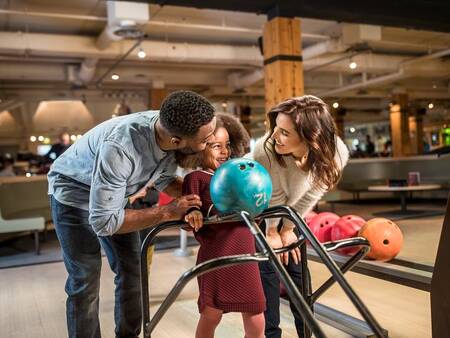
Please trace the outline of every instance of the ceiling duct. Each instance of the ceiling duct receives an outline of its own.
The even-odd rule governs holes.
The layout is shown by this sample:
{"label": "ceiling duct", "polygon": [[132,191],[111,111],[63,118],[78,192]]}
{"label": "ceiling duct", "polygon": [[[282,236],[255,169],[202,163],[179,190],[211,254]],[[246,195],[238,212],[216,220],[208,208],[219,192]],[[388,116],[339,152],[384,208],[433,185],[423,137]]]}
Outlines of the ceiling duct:
{"label": "ceiling duct", "polygon": [[120,1],[107,1],[107,13],[108,23],[96,41],[97,48],[102,50],[107,48],[112,43],[120,40],[124,38],[133,39],[141,37],[143,33],[140,28],[141,26],[149,21],[149,5],[145,3],[141,3]]}

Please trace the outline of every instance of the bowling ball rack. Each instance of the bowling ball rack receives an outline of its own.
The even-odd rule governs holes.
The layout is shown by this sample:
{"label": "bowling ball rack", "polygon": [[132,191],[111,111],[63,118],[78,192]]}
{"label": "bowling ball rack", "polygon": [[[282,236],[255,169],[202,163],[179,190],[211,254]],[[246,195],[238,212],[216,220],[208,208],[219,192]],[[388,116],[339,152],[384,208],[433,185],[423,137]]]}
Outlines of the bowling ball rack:
{"label": "bowling ball rack", "polygon": [[[259,251],[254,254],[245,254],[220,257],[204,262],[195,266],[183,273],[153,316],[150,317],[150,305],[147,257],[148,247],[152,245],[156,237],[161,232],[168,229],[187,227],[186,223],[180,220],[161,223],[152,228],[143,242],[141,248],[141,275],[143,330],[143,338],[149,338],[157,325],[189,281],[201,275],[217,269],[234,265],[256,262],[269,261],[278,273],[281,280],[291,301],[302,317],[305,328],[305,338],[313,335],[318,338],[327,337],[312,312],[321,308],[316,302],[320,296],[334,284],[338,283],[358,311],[373,334],[372,337],[387,338],[387,332],[379,324],[369,310],[344,277],[344,273],[348,271],[366,255],[370,248],[368,241],[360,237],[324,243],[320,243],[301,217],[290,206],[276,206],[268,209],[254,219],[245,211],[228,215],[216,216],[206,219],[204,225],[219,223],[242,221],[246,223],[255,238]],[[272,218],[287,218],[294,224],[299,234],[298,241],[288,246],[273,250],[267,242],[264,235],[259,227],[258,222]],[[308,242],[331,273],[331,277],[313,292],[308,267],[308,261],[306,246]],[[300,290],[292,280],[285,268],[276,255],[300,247],[301,259],[302,286]],[[339,268],[328,252],[359,245],[360,249]],[[331,315],[343,315],[337,312]]]}

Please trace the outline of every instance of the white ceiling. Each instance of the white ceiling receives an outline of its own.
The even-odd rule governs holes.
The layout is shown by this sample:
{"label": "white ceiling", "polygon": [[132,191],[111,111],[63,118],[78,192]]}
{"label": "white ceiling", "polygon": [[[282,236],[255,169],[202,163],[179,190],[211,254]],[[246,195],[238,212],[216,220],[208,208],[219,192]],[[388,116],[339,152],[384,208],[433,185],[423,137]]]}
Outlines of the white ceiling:
{"label": "white ceiling", "polygon": [[[128,51],[135,41],[127,39],[111,43],[103,50],[98,49],[97,40],[107,24],[106,1],[94,0],[63,1],[49,0],[0,0],[0,99],[6,102],[10,99],[29,100],[30,91],[40,89],[38,100],[59,95],[68,98],[77,98],[90,92],[124,90],[149,90],[155,82],[162,83],[169,89],[188,88],[198,91],[217,101],[233,99],[239,102],[253,105],[258,112],[263,110],[262,58],[260,54],[257,40],[267,19],[262,15],[243,13],[150,5],[150,19],[140,29],[148,35],[141,45],[148,55],[144,60],[137,58],[137,48],[112,71],[120,75],[119,81],[112,81],[109,73],[99,88],[96,83],[121,56]],[[331,102],[337,100],[348,103],[351,111],[373,110],[373,114],[386,110],[392,91],[402,90],[408,93],[412,101],[423,105],[433,99],[436,109],[448,110],[450,99],[450,57],[448,51],[450,47],[450,34],[445,33],[348,24],[325,20],[301,19],[306,92],[320,95]],[[77,81],[80,66],[90,60],[94,63],[85,75],[89,81]],[[354,71],[348,67],[350,61],[356,61],[358,66]],[[0,112],[5,108],[0,101]]]}

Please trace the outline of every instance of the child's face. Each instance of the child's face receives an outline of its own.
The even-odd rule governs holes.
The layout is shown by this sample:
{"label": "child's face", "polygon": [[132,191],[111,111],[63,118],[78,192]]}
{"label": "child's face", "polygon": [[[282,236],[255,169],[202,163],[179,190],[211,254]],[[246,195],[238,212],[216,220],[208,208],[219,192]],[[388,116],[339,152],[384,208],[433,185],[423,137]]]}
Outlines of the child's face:
{"label": "child's face", "polygon": [[215,170],[226,161],[228,160],[231,154],[229,138],[229,134],[225,128],[218,128],[214,133],[213,139],[208,143],[206,148],[204,152],[204,165],[206,169],[210,169]]}

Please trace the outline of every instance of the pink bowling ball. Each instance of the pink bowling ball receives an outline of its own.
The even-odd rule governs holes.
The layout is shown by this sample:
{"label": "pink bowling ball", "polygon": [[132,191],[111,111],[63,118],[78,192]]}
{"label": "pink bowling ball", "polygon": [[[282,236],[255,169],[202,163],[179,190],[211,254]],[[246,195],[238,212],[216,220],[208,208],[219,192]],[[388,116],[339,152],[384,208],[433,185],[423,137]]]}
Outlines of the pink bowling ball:
{"label": "pink bowling ball", "polygon": [[[357,236],[359,231],[366,222],[362,217],[355,215],[345,215],[339,219],[331,229],[331,239],[332,241],[351,238]],[[358,251],[359,247],[352,248],[346,248],[338,250],[339,253],[346,255],[354,254]]]}
{"label": "pink bowling ball", "polygon": [[313,211],[309,211],[303,218],[308,226],[310,226],[310,222],[317,214],[317,213]]}
{"label": "pink bowling ball", "polygon": [[331,230],[336,222],[340,217],[334,213],[328,212],[321,212],[311,219],[309,226],[317,238],[321,243],[331,241]]}

